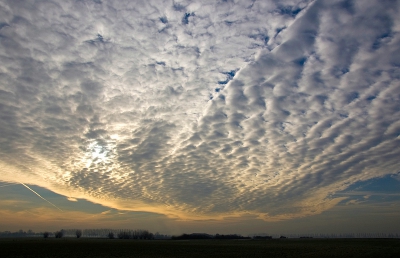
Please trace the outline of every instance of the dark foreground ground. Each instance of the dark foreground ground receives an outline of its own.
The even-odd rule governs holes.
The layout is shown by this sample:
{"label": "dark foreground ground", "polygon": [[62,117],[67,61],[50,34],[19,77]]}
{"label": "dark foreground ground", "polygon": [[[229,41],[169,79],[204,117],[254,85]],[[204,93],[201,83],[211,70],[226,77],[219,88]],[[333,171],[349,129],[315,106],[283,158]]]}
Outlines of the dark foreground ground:
{"label": "dark foreground ground", "polygon": [[316,257],[396,257],[400,257],[400,239],[285,239],[263,240],[194,240],[186,241],[164,240],[155,240],[151,241],[141,240],[78,239],[66,238],[58,239],[28,238],[21,238],[17,239],[0,239],[0,257],[38,257],[42,258],[49,257],[77,257],[81,258],[90,257],[202,257]]}

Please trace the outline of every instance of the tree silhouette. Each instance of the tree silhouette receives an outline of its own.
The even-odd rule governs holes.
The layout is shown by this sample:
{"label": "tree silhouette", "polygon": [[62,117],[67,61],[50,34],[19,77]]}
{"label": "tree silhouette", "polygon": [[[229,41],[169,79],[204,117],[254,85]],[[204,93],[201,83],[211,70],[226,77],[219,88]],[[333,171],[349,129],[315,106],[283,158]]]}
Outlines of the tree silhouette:
{"label": "tree silhouette", "polygon": [[121,231],[123,232],[118,233],[118,235],[117,235],[119,239],[130,239],[131,236],[129,232],[125,231]]}
{"label": "tree silhouette", "polygon": [[64,234],[63,230],[55,232],[55,238],[62,238]]}
{"label": "tree silhouette", "polygon": [[44,232],[43,235],[44,238],[48,238],[49,234],[49,232]]}
{"label": "tree silhouette", "polygon": [[75,233],[77,238],[80,238],[82,235],[82,230],[78,230],[80,229],[76,230],[76,232]]}

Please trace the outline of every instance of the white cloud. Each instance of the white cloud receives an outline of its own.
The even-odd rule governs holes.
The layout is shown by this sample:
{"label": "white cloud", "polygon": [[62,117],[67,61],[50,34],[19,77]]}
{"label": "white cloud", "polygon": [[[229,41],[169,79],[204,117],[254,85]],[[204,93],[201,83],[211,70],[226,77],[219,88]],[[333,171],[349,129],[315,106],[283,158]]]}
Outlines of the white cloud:
{"label": "white cloud", "polygon": [[360,2],[345,6],[343,1],[279,1],[199,2],[144,1],[140,3],[105,1],[101,2],[39,1],[33,6],[6,1],[1,4],[0,53],[4,61],[0,68],[0,139],[1,165],[4,171],[0,179],[5,181],[32,180],[37,184],[74,198],[85,198],[115,208],[156,212],[185,218],[237,216],[250,213],[272,220],[315,214],[334,206],[343,198],[332,199],[330,195],[358,181],[395,173],[399,154],[399,34],[396,2]]}

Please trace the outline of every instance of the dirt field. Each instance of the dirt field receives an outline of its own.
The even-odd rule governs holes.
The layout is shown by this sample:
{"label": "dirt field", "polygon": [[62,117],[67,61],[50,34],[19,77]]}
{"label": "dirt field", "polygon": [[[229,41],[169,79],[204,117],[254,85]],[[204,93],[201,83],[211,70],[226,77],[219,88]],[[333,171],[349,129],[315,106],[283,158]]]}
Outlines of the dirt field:
{"label": "dirt field", "polygon": [[400,239],[284,239],[262,240],[193,240],[189,241],[155,240],[151,241],[141,240],[78,239],[66,238],[56,239],[30,238],[8,239],[0,239],[0,251],[1,257],[38,257],[42,258],[49,257],[77,257],[81,258],[88,257],[268,257],[364,257],[396,257],[400,257]]}

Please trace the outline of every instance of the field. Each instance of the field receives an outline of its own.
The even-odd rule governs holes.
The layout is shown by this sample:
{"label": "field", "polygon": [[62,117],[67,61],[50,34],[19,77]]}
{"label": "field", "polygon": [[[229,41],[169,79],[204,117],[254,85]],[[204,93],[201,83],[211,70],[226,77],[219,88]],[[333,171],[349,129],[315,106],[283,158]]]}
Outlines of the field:
{"label": "field", "polygon": [[50,238],[46,239],[40,238],[5,238],[0,240],[0,251],[1,257],[74,257],[84,258],[89,257],[269,257],[375,257],[400,257],[400,239],[284,239],[262,240],[193,240],[189,241],[155,240],[151,241],[139,240],[79,239],[66,238],[58,239]]}

